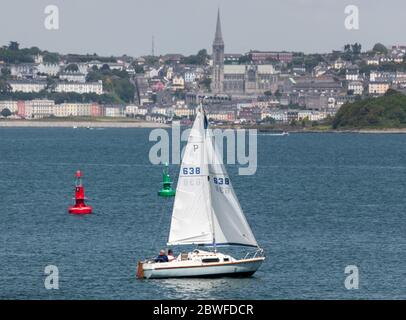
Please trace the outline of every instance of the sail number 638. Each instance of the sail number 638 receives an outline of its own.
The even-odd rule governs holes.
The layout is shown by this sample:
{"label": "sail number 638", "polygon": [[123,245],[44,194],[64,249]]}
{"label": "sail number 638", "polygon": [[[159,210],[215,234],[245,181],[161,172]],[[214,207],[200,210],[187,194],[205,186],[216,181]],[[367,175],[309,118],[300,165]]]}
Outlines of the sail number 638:
{"label": "sail number 638", "polygon": [[183,174],[186,175],[193,175],[197,174],[196,175],[200,174],[201,170],[200,171],[200,167],[184,167],[183,170]]}

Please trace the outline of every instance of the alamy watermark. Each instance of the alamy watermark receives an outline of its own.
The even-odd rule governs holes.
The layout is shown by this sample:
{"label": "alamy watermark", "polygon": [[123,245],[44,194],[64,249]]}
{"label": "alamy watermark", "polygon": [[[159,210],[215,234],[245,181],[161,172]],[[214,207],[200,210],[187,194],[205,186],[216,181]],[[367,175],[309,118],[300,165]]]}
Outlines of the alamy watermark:
{"label": "alamy watermark", "polygon": [[359,14],[359,10],[358,6],[354,5],[349,5],[345,7],[344,13],[347,15],[344,21],[344,25],[347,30],[359,30],[360,25]]}
{"label": "alamy watermark", "polygon": [[44,274],[46,275],[44,282],[44,285],[47,290],[58,290],[59,288],[59,270],[57,266],[53,265],[47,265],[44,270]]}
{"label": "alamy watermark", "polygon": [[46,15],[44,22],[44,27],[48,30],[59,30],[59,10],[58,6],[54,5],[47,5],[44,10],[44,14]]}
{"label": "alamy watermark", "polygon": [[[233,165],[237,164],[240,166],[238,170],[238,175],[254,175],[257,169],[257,130],[253,129],[245,130],[241,129],[237,130],[229,129],[208,129],[208,135],[212,137],[213,141],[214,152],[207,152],[213,156],[207,158],[208,164],[226,164]],[[160,164],[165,163],[180,164],[185,149],[181,150],[181,142],[186,142],[191,132],[191,129],[187,129],[181,132],[181,128],[179,123],[174,122],[172,125],[171,138],[167,130],[163,129],[155,129],[150,132],[149,141],[156,142],[151,148],[149,154],[149,159],[152,164]],[[224,157],[224,149],[226,146],[226,157]],[[215,158],[212,154],[216,154]]]}
{"label": "alamy watermark", "polygon": [[345,288],[349,290],[359,289],[359,270],[357,266],[355,265],[349,265],[345,267],[344,273],[349,275],[345,278],[344,284]]}

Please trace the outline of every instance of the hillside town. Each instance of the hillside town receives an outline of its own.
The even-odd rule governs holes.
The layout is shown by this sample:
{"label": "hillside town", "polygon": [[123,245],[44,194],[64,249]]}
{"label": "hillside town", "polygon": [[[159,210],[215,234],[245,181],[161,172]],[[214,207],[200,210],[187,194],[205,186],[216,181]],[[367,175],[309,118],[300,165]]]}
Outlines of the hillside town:
{"label": "hillside town", "polygon": [[370,50],[363,50],[360,44],[345,44],[343,49],[323,54],[307,54],[299,52],[284,52],[251,50],[245,53],[227,53],[221,25],[220,12],[218,12],[211,55],[204,48],[195,55],[187,56],[175,53],[154,55],[154,46],[150,55],[138,57],[123,56],[119,57],[101,57],[95,54],[91,55],[70,54],[64,55],[41,50],[37,48],[21,49],[18,43],[13,41],[0,48],[0,112],[2,118],[15,119],[33,119],[85,117],[96,119],[100,117],[123,118],[163,123],[178,120],[187,124],[193,119],[196,105],[201,103],[205,105],[209,121],[220,124],[282,124],[287,125],[319,123],[334,116],[342,105],[369,97],[383,96],[390,88],[406,93],[406,45],[394,45],[388,46],[378,43]]}

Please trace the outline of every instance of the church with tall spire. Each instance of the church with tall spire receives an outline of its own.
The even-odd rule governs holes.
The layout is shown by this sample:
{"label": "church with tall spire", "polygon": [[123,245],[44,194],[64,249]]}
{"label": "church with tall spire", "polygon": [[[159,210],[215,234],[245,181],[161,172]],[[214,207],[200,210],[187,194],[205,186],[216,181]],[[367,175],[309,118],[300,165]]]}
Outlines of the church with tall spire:
{"label": "church with tall spire", "polygon": [[275,70],[272,64],[255,64],[251,63],[243,64],[224,64],[225,59],[224,44],[221,27],[220,11],[218,9],[215,35],[212,47],[212,70],[211,93],[214,95],[242,96],[263,94],[266,91],[273,90],[274,92],[277,88],[278,75]]}
{"label": "church with tall spire", "polygon": [[223,93],[224,69],[224,43],[222,35],[221,27],[220,14],[220,10],[218,9],[216,29],[215,36],[212,47],[212,55],[213,67],[211,87],[212,93]]}

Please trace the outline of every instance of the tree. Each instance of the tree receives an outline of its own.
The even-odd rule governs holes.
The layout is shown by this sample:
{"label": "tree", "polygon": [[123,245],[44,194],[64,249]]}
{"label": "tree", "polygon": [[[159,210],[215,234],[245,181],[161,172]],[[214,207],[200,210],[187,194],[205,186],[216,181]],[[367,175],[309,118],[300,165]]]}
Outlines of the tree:
{"label": "tree", "polygon": [[55,90],[57,84],[55,80],[56,79],[50,78],[52,77],[47,77],[47,84],[46,88],[51,92]]}
{"label": "tree", "polygon": [[72,72],[78,72],[79,70],[79,68],[77,64],[69,64],[65,69],[65,71]]}
{"label": "tree", "polygon": [[55,64],[59,62],[59,54],[56,53],[44,52],[43,57],[43,61],[46,63],[50,63]]}
{"label": "tree", "polygon": [[388,49],[381,43],[376,43],[373,48],[373,52],[377,53],[386,54],[388,53]]}
{"label": "tree", "polygon": [[137,64],[134,66],[135,73],[139,74],[143,74],[144,72],[144,68],[141,66]]}
{"label": "tree", "polygon": [[266,91],[264,93],[265,96],[272,96],[272,91],[270,90]]}
{"label": "tree", "polygon": [[279,99],[282,95],[282,94],[279,89],[277,89],[274,95],[275,95],[275,97]]}
{"label": "tree", "polygon": [[247,64],[251,62],[252,60],[252,54],[246,54],[242,56],[239,59],[238,63],[241,64]]}
{"label": "tree", "polygon": [[355,44],[346,44],[344,47],[344,52],[350,54],[359,54],[361,53],[362,45],[358,43],[353,43]]}
{"label": "tree", "polygon": [[19,43],[15,41],[10,41],[8,48],[9,50],[14,51],[18,51],[19,49]]}
{"label": "tree", "polygon": [[199,84],[204,86],[206,89],[206,90],[210,91],[211,81],[211,79],[206,77],[200,81]]}
{"label": "tree", "polygon": [[200,65],[205,65],[207,61],[209,58],[209,56],[206,49],[202,49],[198,51],[197,56],[199,61],[198,61]]}
{"label": "tree", "polygon": [[103,72],[106,71],[110,71],[110,68],[108,64],[103,64],[103,66],[99,69]]}
{"label": "tree", "polygon": [[2,67],[4,68],[1,68],[1,75],[6,77],[10,75],[11,73],[10,69],[6,67]]}
{"label": "tree", "polygon": [[266,116],[263,121],[265,123],[271,124],[275,124],[276,122],[277,121],[273,118],[269,116]]}
{"label": "tree", "polygon": [[200,49],[196,55],[191,55],[187,57],[183,57],[181,60],[182,65],[183,64],[200,65],[204,65],[206,64],[209,57],[209,56],[206,49]]}
{"label": "tree", "polygon": [[7,108],[4,108],[1,112],[0,114],[4,117],[6,118],[12,115],[11,111]]}
{"label": "tree", "polygon": [[358,43],[356,43],[352,45],[351,48],[353,54],[360,54],[362,49],[362,45]]}
{"label": "tree", "polygon": [[12,89],[9,83],[8,84],[5,80],[1,79],[0,80],[0,94],[4,94],[8,93],[12,91]]}

